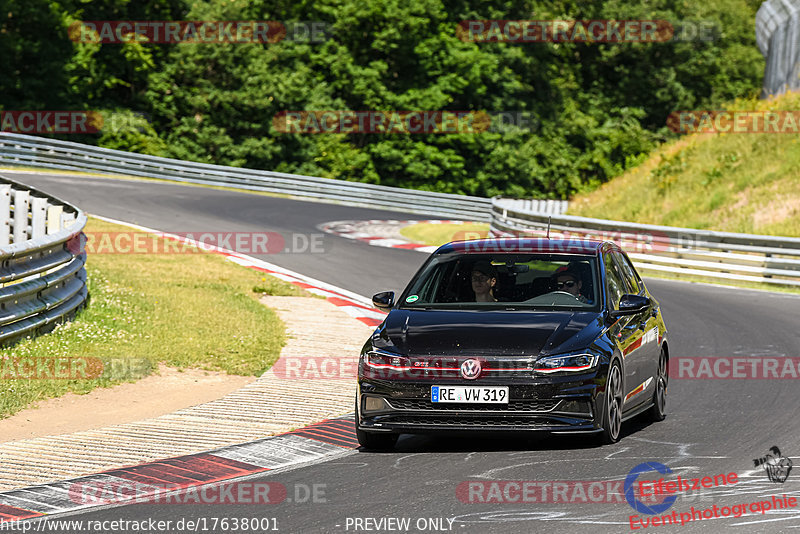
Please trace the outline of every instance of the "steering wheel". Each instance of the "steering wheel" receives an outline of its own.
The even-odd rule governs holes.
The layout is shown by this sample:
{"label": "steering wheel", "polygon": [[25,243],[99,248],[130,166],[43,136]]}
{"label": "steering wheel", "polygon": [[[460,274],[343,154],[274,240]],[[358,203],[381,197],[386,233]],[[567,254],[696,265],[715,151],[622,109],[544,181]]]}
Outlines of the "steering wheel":
{"label": "steering wheel", "polygon": [[560,294],[569,295],[569,296],[574,298],[577,300],[579,300],[580,299],[571,293],[565,291],[559,290],[554,290],[556,291],[552,291],[548,294]]}

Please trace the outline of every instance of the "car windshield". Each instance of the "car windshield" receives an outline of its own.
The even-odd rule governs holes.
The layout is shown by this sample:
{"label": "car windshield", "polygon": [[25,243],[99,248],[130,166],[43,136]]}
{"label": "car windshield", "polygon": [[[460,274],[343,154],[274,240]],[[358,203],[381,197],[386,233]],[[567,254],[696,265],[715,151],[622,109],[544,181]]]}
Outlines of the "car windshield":
{"label": "car windshield", "polygon": [[553,310],[579,310],[591,311],[599,309],[596,257],[559,254],[503,254],[451,254],[434,257],[426,267],[412,282],[401,297],[400,308],[459,308],[482,309],[515,308]]}

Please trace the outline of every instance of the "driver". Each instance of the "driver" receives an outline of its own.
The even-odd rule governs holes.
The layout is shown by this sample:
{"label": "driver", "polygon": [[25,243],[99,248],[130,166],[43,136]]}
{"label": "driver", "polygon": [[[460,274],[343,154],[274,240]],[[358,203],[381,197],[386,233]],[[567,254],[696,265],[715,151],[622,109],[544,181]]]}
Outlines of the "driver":
{"label": "driver", "polygon": [[494,268],[489,261],[479,261],[472,267],[471,274],[471,282],[476,302],[496,302],[497,300],[494,295],[494,289],[497,282],[497,276]]}
{"label": "driver", "polygon": [[552,276],[556,290],[568,293],[572,295],[585,304],[588,300],[580,292],[582,286],[582,282],[578,274],[567,266],[563,266],[556,269]]}

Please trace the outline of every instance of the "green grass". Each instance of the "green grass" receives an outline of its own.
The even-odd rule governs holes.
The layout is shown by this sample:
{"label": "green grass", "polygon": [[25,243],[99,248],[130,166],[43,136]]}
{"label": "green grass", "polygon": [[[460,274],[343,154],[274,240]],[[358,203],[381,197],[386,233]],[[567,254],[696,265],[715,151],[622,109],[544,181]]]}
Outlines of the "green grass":
{"label": "green grass", "polygon": [[414,242],[435,246],[439,246],[455,240],[479,239],[487,237],[489,230],[489,224],[466,222],[464,223],[448,223],[442,224],[418,223],[405,227],[400,230],[401,235]]}
{"label": "green grass", "polygon": [[[731,134],[692,134],[666,144],[655,151],[645,162],[592,192],[576,196],[570,203],[568,214],[608,219],[712,230],[788,236],[800,236],[800,146],[798,134]],[[800,94],[794,93],[771,100],[744,100],[733,102],[726,108],[732,110],[800,110]]]}
{"label": "green grass", "polygon": [[[306,292],[292,285],[235,264],[216,254],[199,252],[184,254],[90,254],[87,264],[90,305],[71,322],[61,325],[53,332],[1,350],[0,378],[0,417],[6,417],[42,399],[56,397],[68,392],[86,393],[97,387],[106,387],[125,381],[134,381],[153,372],[159,362],[178,368],[197,368],[239,375],[260,375],[277,360],[284,342],[284,326],[275,313],[258,302],[262,294],[309,296]],[[72,358],[89,363],[88,379],[7,379],[12,374],[3,372],[9,361],[21,362],[25,358],[46,359]],[[90,219],[86,232],[112,232],[129,231],[126,227]],[[97,360],[103,361],[102,374],[90,372]]]}

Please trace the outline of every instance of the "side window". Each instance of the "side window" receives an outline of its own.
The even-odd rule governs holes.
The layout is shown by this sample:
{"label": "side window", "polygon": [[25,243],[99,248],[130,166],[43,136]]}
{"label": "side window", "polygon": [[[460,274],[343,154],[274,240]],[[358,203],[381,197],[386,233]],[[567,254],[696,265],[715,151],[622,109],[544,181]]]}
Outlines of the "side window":
{"label": "side window", "polygon": [[419,298],[424,302],[435,302],[435,296],[441,283],[442,273],[445,269],[441,266],[437,269],[436,276],[430,276],[423,286],[419,290]]}
{"label": "side window", "polygon": [[629,287],[630,293],[636,294],[640,294],[643,288],[643,285],[638,275],[627,257],[618,252],[614,252],[613,254],[617,261],[621,271]]}
{"label": "side window", "polygon": [[609,301],[609,309],[614,310],[618,309],[621,297],[626,291],[625,283],[610,252],[603,255],[604,260],[607,294]]}

